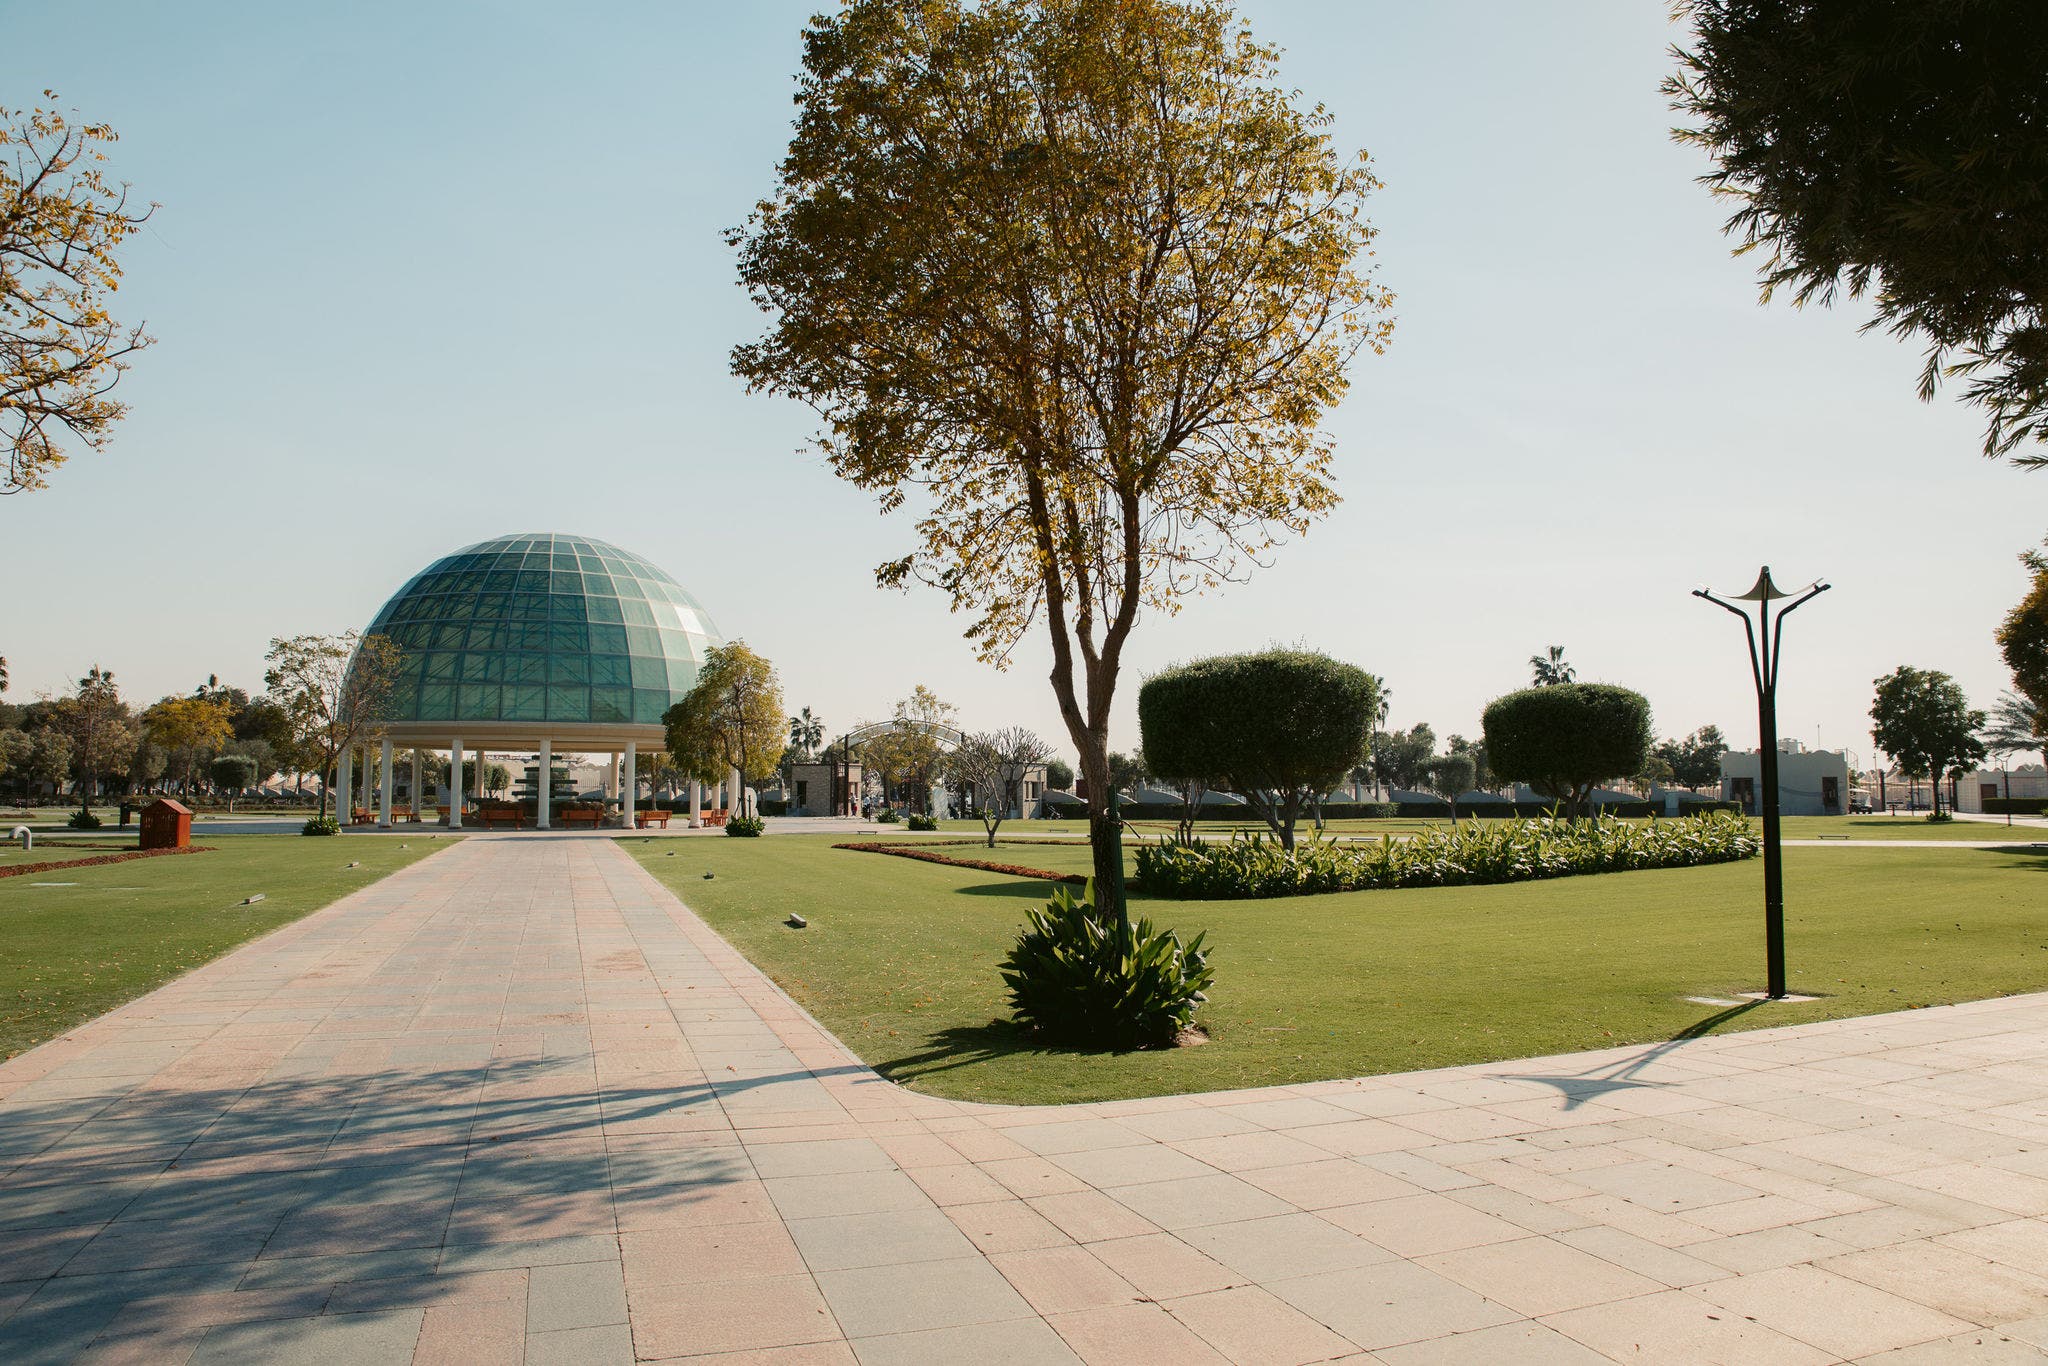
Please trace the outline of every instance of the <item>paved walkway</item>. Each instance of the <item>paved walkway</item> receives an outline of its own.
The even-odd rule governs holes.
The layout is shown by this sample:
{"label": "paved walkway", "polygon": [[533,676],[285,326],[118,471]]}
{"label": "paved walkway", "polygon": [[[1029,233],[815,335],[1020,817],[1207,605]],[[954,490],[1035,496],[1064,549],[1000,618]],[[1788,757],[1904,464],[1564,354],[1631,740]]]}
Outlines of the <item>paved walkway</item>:
{"label": "paved walkway", "polygon": [[0,1361],[597,1363],[679,1358],[786,1363],[1596,1362],[2013,1362],[2048,1356],[2048,995],[1593,1054],[1287,1088],[1041,1110],[964,1106],[907,1093],[872,1075],[606,839],[470,839],[0,1069]]}

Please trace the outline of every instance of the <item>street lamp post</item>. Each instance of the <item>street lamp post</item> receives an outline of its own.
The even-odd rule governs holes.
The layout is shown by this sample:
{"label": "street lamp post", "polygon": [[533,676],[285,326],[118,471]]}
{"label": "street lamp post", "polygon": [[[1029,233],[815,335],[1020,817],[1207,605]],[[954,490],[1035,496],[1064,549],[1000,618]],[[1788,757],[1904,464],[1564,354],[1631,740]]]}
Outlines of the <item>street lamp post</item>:
{"label": "street lamp post", "polygon": [[[1787,592],[1774,585],[1768,566],[1763,566],[1753,588],[1729,601],[1702,587],[1693,594],[1738,615],[1744,622],[1758,703],[1762,799],[1768,1000],[1786,997],[1777,735],[1775,703],[1783,617],[1831,586],[1819,580],[1803,589]],[[1754,622],[1746,608],[1736,606],[1735,602],[1755,602],[1759,605]],[[1773,619],[1772,603],[1786,602]]]}

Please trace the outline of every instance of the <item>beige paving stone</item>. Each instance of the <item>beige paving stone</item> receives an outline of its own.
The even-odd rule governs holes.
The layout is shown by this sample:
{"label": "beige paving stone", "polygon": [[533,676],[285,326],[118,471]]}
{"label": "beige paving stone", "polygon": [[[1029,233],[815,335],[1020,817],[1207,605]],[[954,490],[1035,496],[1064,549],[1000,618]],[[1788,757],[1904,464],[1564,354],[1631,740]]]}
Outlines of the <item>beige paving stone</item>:
{"label": "beige paving stone", "polygon": [[944,1212],[957,1228],[982,1252],[991,1253],[1060,1246],[1074,1241],[1026,1202],[1014,1198],[977,1204],[946,1207]]}
{"label": "beige paving stone", "polygon": [[1540,1237],[1485,1245],[1416,1259],[1417,1263],[1524,1315],[1534,1317],[1654,1292],[1662,1287],[1662,1283],[1554,1239]]}
{"label": "beige paving stone", "polygon": [[1422,1193],[1416,1187],[1353,1159],[1324,1158],[1239,1172],[1242,1179],[1302,1210],[1316,1210]]}
{"label": "beige paving stone", "polygon": [[1824,1366],[1839,1359],[1828,1353],[1733,1313],[1688,1291],[1675,1290],[1562,1313],[1543,1320],[1546,1325],[1616,1361],[1651,1366],[1730,1366],[1734,1363],[1769,1362],[1774,1366]]}
{"label": "beige paving stone", "polygon": [[1379,1246],[1308,1213],[1294,1213],[1183,1229],[1179,1235],[1185,1243],[1250,1281],[1265,1281],[1323,1271],[1343,1270],[1390,1260],[1390,1254]]}
{"label": "beige paving stone", "polygon": [[2048,1278],[1991,1261],[1953,1247],[1924,1241],[1868,1250],[1833,1258],[1821,1264],[1825,1270],[1898,1295],[1963,1320],[1985,1326],[2008,1324],[2048,1315]]}
{"label": "beige paving stone", "polygon": [[1476,1330],[1378,1350],[1373,1356],[1385,1366],[1523,1366],[1595,1366],[1610,1359],[1543,1325],[1524,1322]]}
{"label": "beige paving stone", "polygon": [[1995,1331],[1982,1329],[1950,1338],[1897,1349],[1861,1358],[1857,1366],[2037,1366],[2048,1357],[2039,1347]]}
{"label": "beige paving stone", "polygon": [[813,1273],[853,1268],[939,1260],[970,1256],[976,1249],[944,1211],[928,1208],[790,1220],[786,1228]]}
{"label": "beige paving stone", "polygon": [[1029,1319],[859,1339],[852,1346],[860,1366],[923,1366],[937,1362],[970,1362],[983,1366],[1075,1366],[1080,1360],[1052,1328],[1041,1320]]}
{"label": "beige paving stone", "polygon": [[1730,1271],[1693,1255],[1654,1243],[1618,1229],[1607,1227],[1588,1227],[1555,1234],[1557,1241],[1674,1288],[1681,1288],[1728,1276]]}
{"label": "beige paving stone", "polygon": [[1094,1366],[1161,1366],[1162,1362],[1183,1366],[1230,1366],[1228,1360],[1157,1304],[1136,1304],[1051,1316],[1046,1320],[1080,1358]]}
{"label": "beige paving stone", "polygon": [[989,1260],[1038,1314],[1047,1315],[1138,1302],[1144,1298],[1138,1290],[1085,1248],[1079,1245],[989,1254]]}
{"label": "beige paving stone", "polygon": [[1166,1310],[1238,1366],[1299,1366],[1303,1363],[1328,1361],[1355,1353],[1355,1345],[1258,1286],[1241,1286],[1168,1300]]}
{"label": "beige paving stone", "polygon": [[1412,1257],[1528,1237],[1528,1230],[1440,1195],[1424,1194],[1320,1211],[1321,1217],[1400,1256]]}
{"label": "beige paving stone", "polygon": [[1302,1312],[1369,1351],[1516,1321],[1518,1314],[1412,1262],[1394,1260],[1354,1269],[1268,1282],[1264,1287]]}
{"label": "beige paving stone", "polygon": [[819,1273],[817,1281],[848,1339],[1004,1321],[1032,1317],[1033,1310],[989,1260],[976,1256],[948,1260]]}
{"label": "beige paving stone", "polygon": [[1157,1226],[1134,1212],[1111,1196],[1100,1192],[1088,1191],[1065,1194],[1033,1197],[1027,1203],[1069,1238],[1077,1242],[1090,1243],[1107,1239],[1133,1237],[1157,1231]]}
{"label": "beige paving stone", "polygon": [[1971,1325],[1906,1299],[1813,1267],[1790,1267],[1732,1278],[1702,1286],[1694,1294],[1843,1358],[1854,1358],[1946,1337],[1967,1330]]}
{"label": "beige paving stone", "polygon": [[1143,1218],[1163,1229],[1180,1229],[1255,1218],[1289,1212],[1290,1206],[1233,1175],[1219,1174],[1210,1176],[1118,1187],[1112,1193],[1115,1199]]}
{"label": "beige paving stone", "polygon": [[1092,1253],[1149,1299],[1162,1300],[1225,1289],[1243,1282],[1237,1273],[1194,1248],[1175,1235],[1158,1233],[1088,1244]]}

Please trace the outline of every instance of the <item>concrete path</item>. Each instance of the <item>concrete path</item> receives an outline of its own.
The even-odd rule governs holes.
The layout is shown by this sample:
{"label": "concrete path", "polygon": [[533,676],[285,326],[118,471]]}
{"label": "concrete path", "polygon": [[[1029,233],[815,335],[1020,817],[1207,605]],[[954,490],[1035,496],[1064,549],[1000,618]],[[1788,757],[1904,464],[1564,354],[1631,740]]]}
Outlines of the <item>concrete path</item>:
{"label": "concrete path", "polygon": [[0,1361],[616,1363],[681,1358],[779,1363],[1650,1362],[2016,1362],[2048,1359],[2048,996],[1596,1053],[1326,1084],[1055,1109],[987,1108],[924,1098],[881,1082],[605,838],[469,840],[0,1068]]}

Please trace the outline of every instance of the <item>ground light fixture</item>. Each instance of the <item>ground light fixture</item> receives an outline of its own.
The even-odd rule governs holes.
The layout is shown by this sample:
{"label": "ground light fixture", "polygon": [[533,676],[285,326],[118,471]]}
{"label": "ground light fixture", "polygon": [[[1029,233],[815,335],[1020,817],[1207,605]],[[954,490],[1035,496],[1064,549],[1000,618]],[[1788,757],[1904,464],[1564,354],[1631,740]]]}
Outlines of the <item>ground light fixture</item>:
{"label": "ground light fixture", "polygon": [[[1763,566],[1750,590],[1727,599],[1701,587],[1694,594],[1742,618],[1745,629],[1758,705],[1760,741],[1760,776],[1764,866],[1767,975],[1766,999],[1781,1000],[1786,997],[1777,727],[1775,706],[1783,617],[1831,587],[1822,579],[1789,593],[1774,584],[1769,567]],[[1757,603],[1755,616],[1737,603]],[[1773,612],[1773,604],[1785,603]]]}

